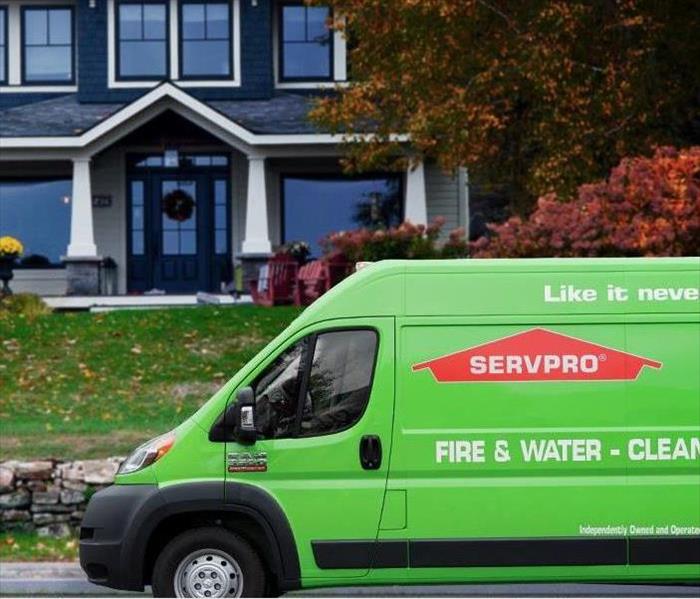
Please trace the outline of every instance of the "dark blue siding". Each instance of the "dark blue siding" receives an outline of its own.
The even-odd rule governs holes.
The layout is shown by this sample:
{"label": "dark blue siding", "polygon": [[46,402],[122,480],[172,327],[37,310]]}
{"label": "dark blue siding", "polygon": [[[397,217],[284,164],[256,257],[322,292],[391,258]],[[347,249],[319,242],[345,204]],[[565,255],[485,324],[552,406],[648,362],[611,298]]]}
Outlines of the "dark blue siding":
{"label": "dark blue siding", "polygon": [[[203,100],[248,99],[261,99],[271,97],[273,90],[272,29],[272,13],[271,0],[258,0],[258,6],[254,7],[248,0],[241,0],[241,56],[242,86],[235,88],[187,88],[187,92]],[[97,2],[95,9],[89,7],[89,0],[78,0],[78,29],[79,33],[78,52],[79,101],[84,102],[128,102],[144,94],[149,88],[118,90],[108,88],[107,73],[107,1]]]}

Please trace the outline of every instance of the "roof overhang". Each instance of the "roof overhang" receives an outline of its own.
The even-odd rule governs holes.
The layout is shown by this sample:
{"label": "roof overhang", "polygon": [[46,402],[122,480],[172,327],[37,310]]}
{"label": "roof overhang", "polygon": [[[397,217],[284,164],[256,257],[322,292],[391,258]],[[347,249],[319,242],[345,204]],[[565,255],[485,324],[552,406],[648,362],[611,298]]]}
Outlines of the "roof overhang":
{"label": "roof overhang", "polygon": [[[247,129],[175,85],[165,82],[80,134],[73,136],[9,137],[0,137],[0,150],[25,150],[29,149],[68,150],[91,153],[99,151],[166,109],[172,109],[198,124],[202,125],[215,135],[244,151],[282,146],[323,146],[336,145],[349,139],[343,135],[325,134],[257,134]],[[373,134],[353,135],[350,141],[363,141],[373,139]],[[407,135],[394,135],[392,141],[407,142]]]}

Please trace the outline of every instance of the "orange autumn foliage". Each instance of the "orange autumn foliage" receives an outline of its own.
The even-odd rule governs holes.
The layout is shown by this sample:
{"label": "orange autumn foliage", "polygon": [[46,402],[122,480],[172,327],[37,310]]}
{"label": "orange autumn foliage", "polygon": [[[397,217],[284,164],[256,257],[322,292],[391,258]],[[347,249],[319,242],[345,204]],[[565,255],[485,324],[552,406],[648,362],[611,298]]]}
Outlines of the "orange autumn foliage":
{"label": "orange autumn foliage", "polygon": [[472,256],[477,257],[554,257],[591,256],[683,256],[700,254],[700,145],[682,150],[666,147],[657,149],[652,157],[625,158],[613,170],[607,180],[580,186],[574,198],[566,202],[553,193],[539,198],[535,211],[526,220],[516,216],[499,225],[490,225],[491,236],[481,238],[472,244]]}
{"label": "orange autumn foliage", "polygon": [[[435,159],[447,172],[466,165],[473,180],[508,185],[516,212],[527,213],[534,198],[552,192],[571,195],[579,184],[602,177],[625,156],[641,155],[655,145],[690,145],[696,142],[700,92],[700,11],[695,1],[653,2],[646,0],[367,0],[311,0],[316,3],[331,5],[338,17],[333,26],[347,32],[351,81],[334,94],[320,99],[311,116],[328,130],[346,135],[346,166],[350,171],[403,166],[404,146],[390,134],[409,134],[413,153]],[[378,136],[368,142],[352,135],[373,130]]]}

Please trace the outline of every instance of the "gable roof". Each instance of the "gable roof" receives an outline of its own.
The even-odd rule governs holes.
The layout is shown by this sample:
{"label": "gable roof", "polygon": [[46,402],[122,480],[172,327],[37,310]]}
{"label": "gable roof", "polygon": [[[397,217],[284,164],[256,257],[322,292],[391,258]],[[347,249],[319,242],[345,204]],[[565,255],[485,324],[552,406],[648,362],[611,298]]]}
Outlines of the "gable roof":
{"label": "gable roof", "polygon": [[84,148],[130,120],[157,108],[161,104],[183,109],[250,146],[298,144],[334,144],[340,142],[340,136],[322,133],[309,121],[307,116],[311,101],[309,97],[295,94],[281,94],[268,100],[242,101],[202,101],[167,81],[130,103],[98,104],[79,103],[75,94],[6,109],[0,112],[0,148]]}

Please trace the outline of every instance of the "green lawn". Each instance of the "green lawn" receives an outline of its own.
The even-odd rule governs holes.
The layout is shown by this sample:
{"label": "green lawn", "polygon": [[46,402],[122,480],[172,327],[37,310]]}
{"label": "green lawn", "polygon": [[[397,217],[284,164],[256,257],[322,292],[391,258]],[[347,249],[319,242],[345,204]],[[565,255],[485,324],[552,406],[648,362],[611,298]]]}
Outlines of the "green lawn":
{"label": "green lawn", "polygon": [[300,312],[293,307],[263,308],[254,306],[208,307],[164,310],[128,310],[96,314],[86,313],[47,314],[33,319],[0,311],[0,459],[47,457],[97,457],[126,453],[142,440],[172,427],[187,417],[268,341],[283,329]]}
{"label": "green lawn", "polygon": [[34,533],[19,532],[13,533],[4,531],[0,536],[0,562],[19,561],[73,561],[78,559],[78,540],[74,538],[58,538],[40,537]]}

